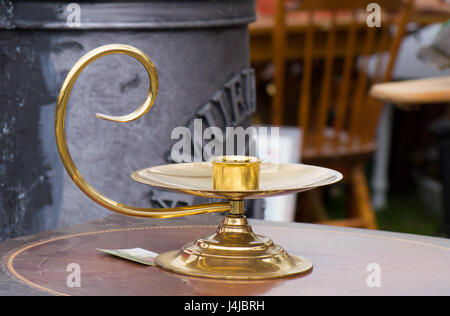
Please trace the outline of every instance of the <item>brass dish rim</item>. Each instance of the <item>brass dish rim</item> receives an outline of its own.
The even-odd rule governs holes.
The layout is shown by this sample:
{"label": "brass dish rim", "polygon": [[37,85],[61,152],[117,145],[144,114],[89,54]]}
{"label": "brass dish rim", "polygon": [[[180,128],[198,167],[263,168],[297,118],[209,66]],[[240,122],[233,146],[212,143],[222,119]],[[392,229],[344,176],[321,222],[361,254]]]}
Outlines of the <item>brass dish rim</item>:
{"label": "brass dish rim", "polygon": [[[330,177],[322,180],[310,185],[289,189],[252,190],[240,191],[236,191],[214,190],[211,186],[211,189],[187,188],[182,188],[166,184],[154,179],[149,179],[142,176],[138,173],[155,168],[158,168],[166,166],[179,165],[192,165],[192,166],[200,164],[210,166],[210,162],[192,162],[190,163],[166,164],[137,170],[131,174],[131,177],[134,181],[154,187],[175,192],[180,192],[193,195],[205,197],[211,197],[223,199],[238,200],[256,199],[297,193],[313,189],[319,187],[333,184],[342,180],[343,176],[341,173],[335,170],[327,168],[305,164],[277,164],[280,165],[300,165],[320,169],[327,169],[330,173]],[[209,178],[209,176],[196,176],[199,178]],[[155,174],[165,174],[160,172],[155,172]],[[171,176],[170,174],[166,174],[164,175]],[[271,163],[263,163],[267,165]],[[261,173],[265,173],[262,169]]]}

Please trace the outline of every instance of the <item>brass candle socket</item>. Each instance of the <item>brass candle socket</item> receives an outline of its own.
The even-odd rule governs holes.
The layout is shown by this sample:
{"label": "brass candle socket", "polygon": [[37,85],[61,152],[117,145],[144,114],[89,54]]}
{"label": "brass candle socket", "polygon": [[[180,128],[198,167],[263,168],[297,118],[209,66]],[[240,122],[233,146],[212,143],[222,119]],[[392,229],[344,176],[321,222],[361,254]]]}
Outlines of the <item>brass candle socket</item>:
{"label": "brass candle socket", "polygon": [[213,189],[220,191],[241,191],[258,190],[259,188],[260,161],[257,157],[241,156],[219,156],[212,159],[213,169]]}

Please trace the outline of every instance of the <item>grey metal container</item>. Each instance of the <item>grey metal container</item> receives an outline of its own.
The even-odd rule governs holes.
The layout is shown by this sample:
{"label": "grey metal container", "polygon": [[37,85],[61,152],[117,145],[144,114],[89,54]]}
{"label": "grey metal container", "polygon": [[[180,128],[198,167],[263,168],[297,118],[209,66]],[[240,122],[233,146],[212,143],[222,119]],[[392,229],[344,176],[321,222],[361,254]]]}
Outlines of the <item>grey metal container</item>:
{"label": "grey metal container", "polygon": [[[43,1],[29,2],[0,1],[0,240],[44,230],[93,220],[111,214],[88,199],[73,183],[64,171],[56,148],[54,134],[54,115],[56,99],[63,80],[74,63],[88,51],[104,44],[119,43],[135,46],[145,52],[152,59],[159,73],[160,87],[156,104],[147,115],[134,122],[122,124],[95,119],[96,112],[114,115],[126,114],[135,109],[144,101],[148,87],[148,79],[144,69],[136,60],[124,55],[111,55],[100,58],[83,71],[72,91],[68,109],[67,135],[70,150],[77,166],[87,181],[102,193],[121,203],[143,206],[164,206],[181,205],[199,201],[193,197],[157,191],[131,180],[129,176],[135,170],[168,162],[168,154],[172,146],[171,131],[177,126],[190,126],[195,117],[202,117],[206,125],[210,116],[218,126],[248,124],[250,115],[255,110],[253,72],[249,67],[249,48],[247,24],[254,20],[254,1],[237,0],[219,1],[181,1],[114,2],[80,2],[69,8],[68,3]],[[245,89],[246,97],[239,102],[230,98],[234,89]],[[218,102],[217,95],[227,96],[226,102]],[[224,109],[229,115],[221,115],[219,110]]]}

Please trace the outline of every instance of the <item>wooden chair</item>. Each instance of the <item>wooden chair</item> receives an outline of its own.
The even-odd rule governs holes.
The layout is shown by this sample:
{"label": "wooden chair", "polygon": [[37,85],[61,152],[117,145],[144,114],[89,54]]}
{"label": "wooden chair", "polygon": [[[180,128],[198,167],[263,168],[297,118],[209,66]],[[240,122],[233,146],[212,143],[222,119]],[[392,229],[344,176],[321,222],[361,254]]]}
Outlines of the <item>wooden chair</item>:
{"label": "wooden chair", "polygon": [[[303,133],[302,162],[329,167],[340,171],[349,185],[349,207],[347,219],[328,221],[320,201],[319,192],[314,190],[301,195],[309,205],[302,204],[300,214],[306,211],[313,211],[316,221],[328,224],[376,229],[377,224],[370,200],[370,194],[364,170],[365,164],[376,148],[374,140],[378,120],[384,104],[370,97],[367,92],[371,84],[390,80],[396,57],[406,25],[413,8],[413,1],[388,0],[376,1],[381,7],[381,27],[370,27],[366,26],[367,5],[374,1],[366,0],[301,0],[298,9],[303,11],[307,20],[303,48],[302,70],[299,91],[297,122]],[[274,80],[275,92],[271,109],[271,125],[283,125],[285,115],[294,115],[286,110],[285,97],[287,87],[286,82],[287,43],[286,10],[285,1],[277,0],[277,5],[273,38],[274,64]],[[326,35],[324,45],[325,49],[317,50],[314,36],[325,31]],[[370,75],[368,71],[369,60],[372,55],[376,55],[375,71]],[[324,16],[324,12],[329,15],[325,22],[314,20],[319,16]],[[317,80],[318,71],[313,68],[321,63],[320,79]]]}

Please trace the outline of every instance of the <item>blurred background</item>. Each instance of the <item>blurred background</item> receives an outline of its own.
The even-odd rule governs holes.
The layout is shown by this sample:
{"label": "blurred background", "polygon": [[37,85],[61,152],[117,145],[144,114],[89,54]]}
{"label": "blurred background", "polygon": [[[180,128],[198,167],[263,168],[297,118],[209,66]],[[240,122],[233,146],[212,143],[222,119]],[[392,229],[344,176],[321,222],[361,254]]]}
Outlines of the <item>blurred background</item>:
{"label": "blurred background", "polygon": [[[338,225],[362,227],[435,236],[448,236],[448,228],[445,224],[444,189],[444,172],[442,164],[442,142],[439,132],[432,128],[449,118],[447,95],[436,101],[431,98],[417,99],[411,104],[372,96],[370,92],[373,84],[389,81],[403,81],[441,77],[448,86],[450,71],[450,33],[447,22],[450,17],[450,2],[438,0],[393,1],[298,1],[256,0],[257,21],[249,25],[251,66],[256,70],[258,108],[253,121],[263,124],[279,125],[283,129],[299,128],[303,136],[302,150],[297,155],[302,162],[331,167],[343,172],[346,181],[319,191],[299,195],[295,208],[287,217],[299,221],[322,222]],[[381,22],[375,26],[374,15],[379,8]],[[409,95],[416,89],[407,87],[401,91]]]}

